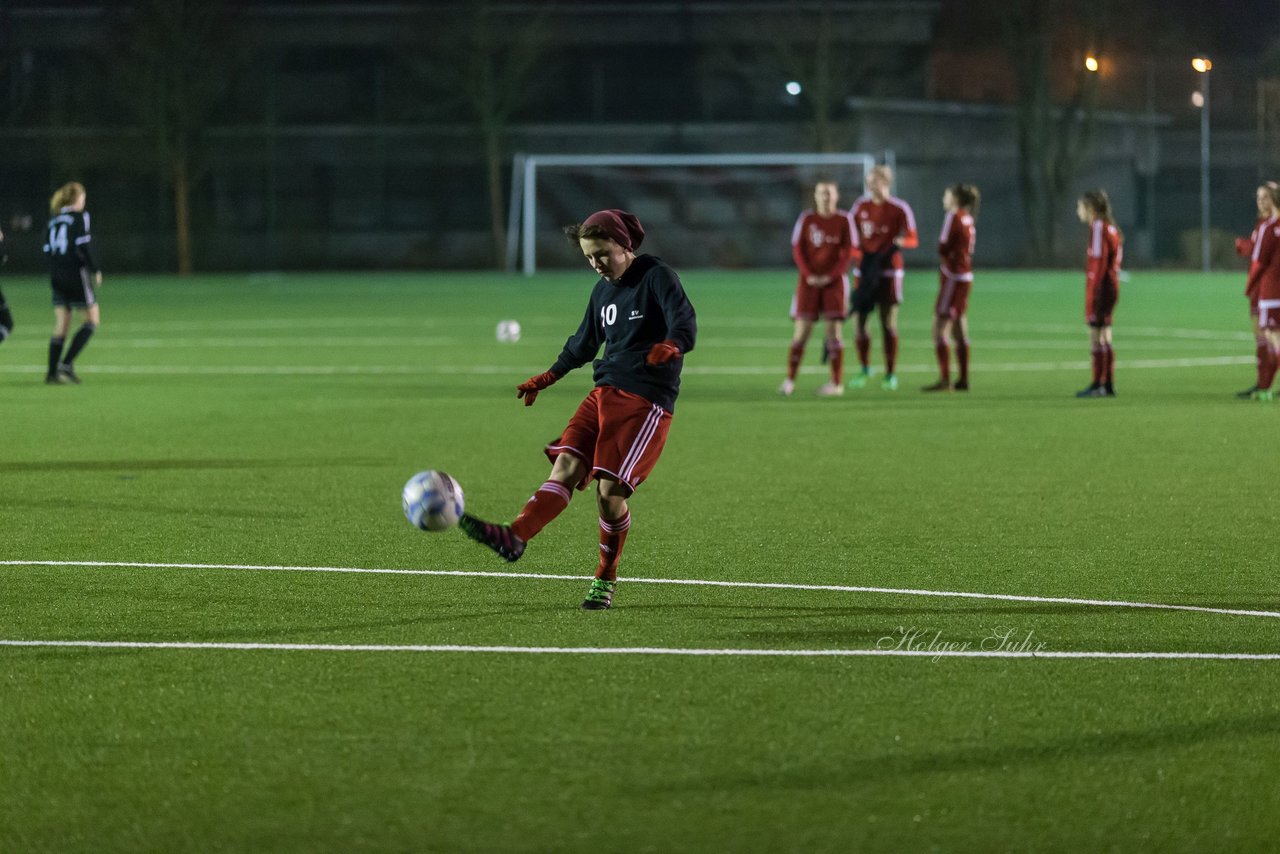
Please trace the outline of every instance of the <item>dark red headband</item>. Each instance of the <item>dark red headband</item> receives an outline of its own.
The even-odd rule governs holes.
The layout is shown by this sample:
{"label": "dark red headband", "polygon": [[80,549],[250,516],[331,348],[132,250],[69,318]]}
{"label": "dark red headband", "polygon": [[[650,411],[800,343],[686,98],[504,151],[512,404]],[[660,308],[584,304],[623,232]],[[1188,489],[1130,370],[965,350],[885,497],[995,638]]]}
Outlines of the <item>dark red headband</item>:
{"label": "dark red headband", "polygon": [[633,214],[619,209],[606,209],[592,214],[584,221],[583,226],[597,226],[604,230],[607,236],[625,250],[633,251],[641,245],[645,232],[637,217]]}

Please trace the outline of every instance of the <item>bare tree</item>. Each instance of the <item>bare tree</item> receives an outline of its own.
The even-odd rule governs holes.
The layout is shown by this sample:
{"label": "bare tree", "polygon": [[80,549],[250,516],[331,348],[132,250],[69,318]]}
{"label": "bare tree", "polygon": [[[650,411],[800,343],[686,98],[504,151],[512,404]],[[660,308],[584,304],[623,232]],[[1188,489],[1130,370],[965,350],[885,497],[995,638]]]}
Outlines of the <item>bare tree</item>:
{"label": "bare tree", "polygon": [[415,99],[429,114],[458,109],[476,129],[481,141],[486,177],[490,226],[496,265],[502,266],[506,248],[505,198],[503,181],[508,153],[508,136],[511,120],[530,103],[534,70],[544,55],[548,39],[546,19],[555,4],[543,3],[532,17],[515,22],[509,18],[511,12],[502,10],[488,0],[472,0],[459,15],[426,14],[406,30],[406,40],[397,55],[421,94]]}
{"label": "bare tree", "polygon": [[[1069,209],[1068,193],[1090,153],[1096,127],[1097,77],[1085,69],[1082,58],[1086,50],[1101,51],[1096,38],[1068,25],[1077,20],[1075,7],[1086,6],[1094,22],[1105,21],[1106,0],[1016,0],[1002,4],[1007,47],[1017,81],[1016,113],[1019,181],[1029,234],[1032,259],[1038,261],[1055,260],[1057,252],[1057,227],[1064,212]],[[1063,104],[1055,95],[1054,82],[1063,79],[1062,70],[1073,66],[1074,70],[1069,76],[1071,92]],[[1063,45],[1064,37],[1078,39],[1079,45]]]}
{"label": "bare tree", "polygon": [[208,171],[205,133],[246,53],[239,38],[240,17],[233,3],[196,0],[139,0],[132,4],[114,10],[106,64],[115,92],[151,141],[162,180],[172,190],[178,272],[185,275],[193,271],[192,222],[192,191]]}

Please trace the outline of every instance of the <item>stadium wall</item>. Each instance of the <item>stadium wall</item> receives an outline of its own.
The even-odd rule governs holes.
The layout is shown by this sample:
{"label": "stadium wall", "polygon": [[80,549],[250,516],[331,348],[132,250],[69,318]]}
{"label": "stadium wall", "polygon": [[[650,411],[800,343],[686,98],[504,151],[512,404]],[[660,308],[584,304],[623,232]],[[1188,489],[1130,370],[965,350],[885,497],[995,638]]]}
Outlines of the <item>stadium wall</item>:
{"label": "stadium wall", "polygon": [[[210,133],[211,169],[199,188],[194,213],[197,270],[487,268],[500,266],[490,233],[483,171],[473,133],[459,126],[326,125],[320,126],[218,128]],[[116,270],[167,271],[175,266],[169,191],[135,163],[142,134],[116,128],[0,130],[6,157],[0,167],[0,210],[12,268],[34,271],[44,266],[39,250],[50,188],[68,178],[60,151],[75,150],[78,178],[87,184],[103,263]],[[940,195],[945,184],[960,180],[976,183],[983,191],[979,244],[981,263],[1004,266],[1026,263],[1024,216],[1019,198],[1011,115],[996,108],[961,111],[930,105],[928,109],[865,105],[851,129],[849,150],[894,151],[898,170],[898,194],[914,205],[926,248],[941,223]],[[1113,114],[1102,120],[1092,157],[1076,186],[1108,188],[1128,237],[1126,253],[1130,265],[1197,265],[1198,209],[1199,138],[1195,132],[1156,127],[1154,158],[1147,124],[1140,115]],[[508,143],[512,151],[594,153],[685,153],[805,151],[810,135],[802,123],[520,125],[514,128]],[[1253,222],[1252,190],[1259,178],[1256,136],[1248,131],[1214,133],[1211,208],[1223,262],[1232,264],[1228,236],[1246,232]],[[1060,263],[1078,262],[1079,229],[1068,201],[1059,228]],[[788,229],[781,228],[775,253],[744,258],[742,263],[788,265]],[[908,264],[932,266],[930,251],[913,252]],[[797,213],[807,196],[807,187],[796,187],[792,199]],[[556,267],[555,253],[547,253],[539,263]],[[567,253],[560,262],[569,266],[578,260]]]}

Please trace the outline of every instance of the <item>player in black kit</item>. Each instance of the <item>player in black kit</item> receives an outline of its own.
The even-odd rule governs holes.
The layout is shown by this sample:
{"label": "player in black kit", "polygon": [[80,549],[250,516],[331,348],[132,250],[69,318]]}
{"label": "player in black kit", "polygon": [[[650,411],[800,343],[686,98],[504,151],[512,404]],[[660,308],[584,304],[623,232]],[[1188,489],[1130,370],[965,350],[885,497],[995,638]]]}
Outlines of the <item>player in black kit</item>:
{"label": "player in black kit", "polygon": [[[95,261],[90,248],[90,216],[85,210],[86,193],[82,184],[71,182],[58,189],[50,200],[51,213],[44,250],[51,260],[52,301],[55,314],[54,334],[50,340],[46,383],[53,384],[81,382],[74,370],[74,361],[99,326],[100,316],[95,290],[102,285],[102,274]],[[64,354],[63,349],[71,321],[72,308],[85,312],[83,322]]]}
{"label": "player in black kit", "polygon": [[[11,333],[13,328],[13,318],[2,291],[0,291],[0,343],[6,340]],[[4,249],[4,236],[2,231],[0,231],[0,265],[3,265],[7,259]]]}

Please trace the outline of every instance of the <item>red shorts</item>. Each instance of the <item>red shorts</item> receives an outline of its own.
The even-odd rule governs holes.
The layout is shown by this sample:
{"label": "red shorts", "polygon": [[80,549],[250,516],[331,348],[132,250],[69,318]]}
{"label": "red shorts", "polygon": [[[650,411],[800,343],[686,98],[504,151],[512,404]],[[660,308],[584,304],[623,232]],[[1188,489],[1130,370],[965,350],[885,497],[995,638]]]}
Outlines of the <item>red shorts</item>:
{"label": "red shorts", "polygon": [[657,463],[666,441],[672,416],[670,412],[638,395],[607,386],[595,387],[582,402],[560,437],[545,447],[545,453],[553,462],[560,453],[568,453],[590,464],[591,471],[576,488],[583,490],[594,476],[605,475],[624,484],[634,491],[647,477]]}
{"label": "red shorts", "polygon": [[1086,325],[1097,328],[1111,326],[1113,313],[1118,301],[1118,290],[1114,285],[1102,284],[1086,292]]}
{"label": "red shorts", "polygon": [[1259,315],[1259,301],[1258,296],[1255,292],[1254,294],[1247,295],[1249,303],[1249,316],[1256,319]]}
{"label": "red shorts", "polygon": [[844,320],[847,316],[849,286],[846,278],[842,277],[839,281],[825,286],[817,287],[808,285],[802,280],[798,283],[796,292],[792,302],[790,316],[794,319],[815,321],[820,318]]}
{"label": "red shorts", "polygon": [[1260,299],[1258,303],[1258,328],[1264,330],[1280,330],[1280,299]]}
{"label": "red shorts", "polygon": [[940,272],[940,290],[935,306],[935,313],[937,317],[955,320],[963,316],[967,310],[967,304],[972,285],[972,280],[962,280]]}

